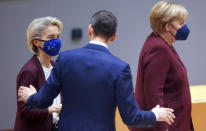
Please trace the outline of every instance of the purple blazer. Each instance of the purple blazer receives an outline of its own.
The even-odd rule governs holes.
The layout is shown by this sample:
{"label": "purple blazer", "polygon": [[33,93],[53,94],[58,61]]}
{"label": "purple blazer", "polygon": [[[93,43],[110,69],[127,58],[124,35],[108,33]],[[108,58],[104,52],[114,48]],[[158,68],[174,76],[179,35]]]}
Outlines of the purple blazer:
{"label": "purple blazer", "polygon": [[185,67],[173,46],[169,47],[167,43],[159,36],[152,33],[147,39],[142,48],[140,55],[138,67],[137,82],[136,80],[135,99],[139,103],[140,109],[146,110],[150,110],[158,104],[161,106],[170,108],[174,109],[174,113],[176,117],[174,120],[175,122],[170,126],[164,122],[157,122],[156,128],[152,129],[148,129],[134,128],[130,127],[130,131],[164,131],[168,128],[168,131],[188,131],[192,128],[191,111],[191,98],[188,81],[187,72]]}
{"label": "purple blazer", "polygon": [[[18,102],[17,100],[17,109],[16,118],[15,122],[14,131],[51,131],[52,121],[52,115],[49,115],[48,112],[48,108],[46,109],[34,109],[28,110],[26,104],[23,102]],[[20,86],[26,86],[33,85],[37,90],[38,91],[45,82],[45,76],[41,65],[36,55],[34,55],[23,67],[19,73],[17,77],[16,86],[17,91]],[[54,63],[52,60],[51,63],[54,67]]]}

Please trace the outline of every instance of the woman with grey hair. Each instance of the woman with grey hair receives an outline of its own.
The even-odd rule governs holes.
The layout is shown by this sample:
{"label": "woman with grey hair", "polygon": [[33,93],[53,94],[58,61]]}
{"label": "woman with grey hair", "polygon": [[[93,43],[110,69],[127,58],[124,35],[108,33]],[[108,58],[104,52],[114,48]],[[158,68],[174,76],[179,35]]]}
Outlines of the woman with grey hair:
{"label": "woman with grey hair", "polygon": [[[16,87],[17,91],[20,86],[28,86],[32,85],[36,88],[37,92],[44,83],[49,76],[54,64],[53,60],[52,62],[52,57],[58,55],[61,48],[61,40],[59,39],[61,31],[63,26],[62,22],[58,19],[54,17],[44,17],[38,18],[33,20],[28,27],[27,32],[27,43],[30,50],[34,55],[22,68],[18,74],[16,83]],[[17,110],[14,131],[54,131],[58,130],[57,124],[58,122],[58,115],[60,112],[62,107],[61,103],[60,94],[54,101],[53,105],[46,109],[27,109],[26,103],[17,101]]]}

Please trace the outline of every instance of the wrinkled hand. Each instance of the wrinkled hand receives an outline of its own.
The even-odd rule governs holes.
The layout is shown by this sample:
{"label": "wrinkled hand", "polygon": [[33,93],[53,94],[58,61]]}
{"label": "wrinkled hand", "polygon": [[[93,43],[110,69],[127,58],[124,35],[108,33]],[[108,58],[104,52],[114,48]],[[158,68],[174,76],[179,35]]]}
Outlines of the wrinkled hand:
{"label": "wrinkled hand", "polygon": [[53,113],[54,112],[59,114],[60,113],[62,108],[62,104],[56,104],[58,105],[53,105],[48,108],[49,112],[49,114]]}
{"label": "wrinkled hand", "polygon": [[170,126],[174,121],[175,115],[173,114],[174,110],[169,108],[160,107],[158,104],[156,107],[151,110],[156,113],[158,116],[157,122],[158,121],[162,121],[167,122]]}
{"label": "wrinkled hand", "polygon": [[31,84],[29,88],[24,86],[21,86],[18,91],[18,101],[20,101],[27,102],[27,101],[29,97],[37,92],[35,88],[34,88]]}

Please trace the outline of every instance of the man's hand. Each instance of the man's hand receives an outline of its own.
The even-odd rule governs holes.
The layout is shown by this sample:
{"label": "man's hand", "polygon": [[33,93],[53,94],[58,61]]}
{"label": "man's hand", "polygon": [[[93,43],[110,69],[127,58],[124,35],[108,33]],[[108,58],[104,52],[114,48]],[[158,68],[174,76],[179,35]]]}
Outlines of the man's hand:
{"label": "man's hand", "polygon": [[55,112],[59,114],[61,112],[62,104],[56,104],[58,105],[53,105],[48,108],[49,112],[49,114],[53,114],[51,113]]}
{"label": "man's hand", "polygon": [[30,88],[22,86],[19,88],[18,93],[18,101],[20,101],[27,102],[27,101],[29,97],[37,92],[35,88],[31,85],[30,84]]}
{"label": "man's hand", "polygon": [[175,111],[173,109],[160,107],[158,104],[156,107],[152,109],[153,112],[158,115],[158,117],[157,121],[162,121],[166,122],[170,125],[175,121],[173,120],[175,117],[173,113],[171,112]]}

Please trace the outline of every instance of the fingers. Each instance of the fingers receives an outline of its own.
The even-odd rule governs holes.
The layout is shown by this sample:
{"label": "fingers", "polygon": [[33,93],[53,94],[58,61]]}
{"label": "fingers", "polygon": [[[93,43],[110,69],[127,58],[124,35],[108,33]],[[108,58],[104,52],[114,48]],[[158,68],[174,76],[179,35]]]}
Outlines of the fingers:
{"label": "fingers", "polygon": [[36,93],[37,92],[34,86],[32,85],[29,86],[33,93]]}
{"label": "fingers", "polygon": [[171,112],[174,110],[169,109],[169,110],[165,108],[161,108],[157,109],[159,110],[159,120],[156,121],[164,121],[170,125],[174,122],[175,115]]}
{"label": "fingers", "polygon": [[37,92],[35,88],[31,85],[30,85],[28,89],[28,87],[20,86],[19,91],[18,89],[18,93],[22,93],[30,96],[31,95],[36,93]]}
{"label": "fingers", "polygon": [[55,106],[55,111],[56,113],[60,113],[62,108],[62,104],[58,104],[56,105]]}
{"label": "fingers", "polygon": [[22,86],[21,87],[20,85],[19,90],[23,90],[27,87]]}
{"label": "fingers", "polygon": [[171,112],[174,112],[174,110],[170,108],[160,107],[159,103],[158,105],[155,106],[155,108],[161,108]]}
{"label": "fingers", "polygon": [[25,87],[26,88],[28,87],[21,86],[18,91],[18,97],[21,97],[25,91]]}
{"label": "fingers", "polygon": [[166,122],[170,125],[171,125],[171,122],[170,121],[166,116],[165,121]]}
{"label": "fingers", "polygon": [[34,89],[35,89],[33,85],[29,85],[29,88]]}
{"label": "fingers", "polygon": [[32,85],[28,86],[31,87],[29,88],[36,91],[35,87]]}
{"label": "fingers", "polygon": [[174,114],[170,112],[170,115],[174,120],[175,116]]}
{"label": "fingers", "polygon": [[62,104],[59,104],[59,108],[62,108]]}
{"label": "fingers", "polygon": [[160,105],[156,105],[155,109],[156,108],[160,108]]}
{"label": "fingers", "polygon": [[62,108],[62,104],[56,104],[58,105],[53,105],[58,108]]}
{"label": "fingers", "polygon": [[18,101],[26,102],[27,98],[27,92],[29,88],[28,88],[24,86],[20,86],[18,92]]}
{"label": "fingers", "polygon": [[20,93],[18,95],[18,101],[20,101],[25,102],[25,101],[22,96],[24,94]]}
{"label": "fingers", "polygon": [[23,93],[23,90],[18,90],[18,97],[22,97]]}
{"label": "fingers", "polygon": [[172,111],[170,110],[166,110],[165,108],[166,114],[167,112],[166,117],[166,122],[170,125],[175,122],[174,121],[173,119],[175,118],[175,115],[169,111]]}
{"label": "fingers", "polygon": [[167,117],[170,122],[171,125],[174,121],[171,115],[167,115]]}
{"label": "fingers", "polygon": [[18,93],[21,92],[21,93],[26,92],[30,89],[29,88],[22,86],[21,86],[18,91]]}
{"label": "fingers", "polygon": [[162,108],[165,109],[166,111],[173,112],[174,112],[174,110],[169,108]]}
{"label": "fingers", "polygon": [[167,116],[171,122],[174,122],[174,120],[173,120],[175,117],[176,116],[172,113],[174,110],[167,108],[163,109],[166,111],[167,115]]}
{"label": "fingers", "polygon": [[20,102],[25,102],[25,100],[21,97],[19,97],[18,100]]}

